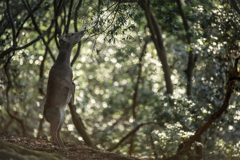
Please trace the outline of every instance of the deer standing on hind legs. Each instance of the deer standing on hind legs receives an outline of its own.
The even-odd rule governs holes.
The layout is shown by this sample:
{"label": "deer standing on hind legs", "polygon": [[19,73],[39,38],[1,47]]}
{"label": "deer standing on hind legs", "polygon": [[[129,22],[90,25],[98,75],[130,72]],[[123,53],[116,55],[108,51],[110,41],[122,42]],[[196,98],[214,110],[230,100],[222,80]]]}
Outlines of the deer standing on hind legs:
{"label": "deer standing on hind legs", "polygon": [[54,141],[61,149],[66,149],[60,137],[60,132],[65,119],[65,108],[68,103],[74,104],[74,99],[75,85],[72,80],[73,75],[70,63],[70,59],[71,53],[73,46],[79,42],[84,35],[84,31],[79,31],[81,32],[67,34],[66,36],[59,36],[60,44],[61,44],[58,57],[51,69],[49,73],[49,77],[47,87],[47,92],[46,101],[44,107],[44,111],[43,113],[45,118],[50,124],[51,133]]}

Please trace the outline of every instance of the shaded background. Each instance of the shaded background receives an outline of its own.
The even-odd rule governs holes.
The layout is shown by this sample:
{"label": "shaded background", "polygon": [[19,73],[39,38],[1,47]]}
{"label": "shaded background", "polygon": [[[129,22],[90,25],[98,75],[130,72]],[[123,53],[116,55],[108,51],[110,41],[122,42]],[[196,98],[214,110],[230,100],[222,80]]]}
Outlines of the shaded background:
{"label": "shaded background", "polygon": [[[85,129],[93,144],[99,148],[145,158],[167,158],[181,155],[187,159],[239,159],[240,137],[239,85],[236,80],[238,80],[239,41],[240,35],[238,0],[215,0],[211,1],[175,0],[138,0],[56,0],[52,1],[42,0],[8,0],[0,2],[0,71],[0,132],[4,134],[33,137],[50,137],[49,124],[44,121],[42,112],[46,96],[46,89],[48,73],[58,54],[59,44],[57,36],[86,29],[86,33],[81,42],[75,46],[72,52],[72,65],[76,87],[75,98],[76,112],[82,119]],[[72,121],[72,116],[69,109],[67,109],[65,122],[61,134],[63,141],[83,141]]]}

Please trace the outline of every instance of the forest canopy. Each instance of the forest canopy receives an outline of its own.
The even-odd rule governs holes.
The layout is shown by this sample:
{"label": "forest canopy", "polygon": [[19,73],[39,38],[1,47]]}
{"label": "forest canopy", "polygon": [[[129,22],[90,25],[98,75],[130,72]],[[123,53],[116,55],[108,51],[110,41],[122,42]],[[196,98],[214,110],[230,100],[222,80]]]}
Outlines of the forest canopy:
{"label": "forest canopy", "polygon": [[214,0],[208,1],[192,0],[66,0],[2,0],[0,6],[0,133],[13,135],[40,138],[45,137],[50,138],[49,123],[44,122],[43,107],[47,96],[46,92],[49,72],[57,57],[61,45],[58,36],[85,30],[85,34],[81,41],[73,48],[71,56],[71,64],[73,72],[73,81],[76,86],[74,107],[67,108],[65,121],[61,134],[63,141],[82,141],[91,146],[110,151],[114,151],[141,158],[164,159],[240,159],[240,103],[239,90],[240,84],[239,59],[240,19],[239,0]]}

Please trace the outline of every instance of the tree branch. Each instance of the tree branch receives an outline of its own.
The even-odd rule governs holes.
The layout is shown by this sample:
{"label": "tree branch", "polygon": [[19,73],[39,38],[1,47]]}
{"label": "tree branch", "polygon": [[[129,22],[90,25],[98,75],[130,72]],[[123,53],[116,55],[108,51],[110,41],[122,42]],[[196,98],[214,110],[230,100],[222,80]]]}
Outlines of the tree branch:
{"label": "tree branch", "polygon": [[71,105],[69,102],[68,106],[69,106],[72,117],[72,122],[73,120],[74,125],[76,128],[79,134],[80,134],[84,141],[88,146],[92,146],[93,144],[90,137],[88,135],[83,124],[81,117],[77,114],[75,105]]}
{"label": "tree branch", "polygon": [[69,8],[68,15],[67,23],[65,27],[65,32],[66,34],[69,33],[69,27],[71,19],[71,14],[72,10],[73,0],[70,0],[70,4]]}
{"label": "tree branch", "polygon": [[61,35],[61,29],[58,24],[58,20],[59,14],[61,10],[61,8],[62,0],[60,0],[58,4],[57,5],[57,0],[54,0],[53,2],[54,10],[54,14],[55,26],[54,39],[58,49],[60,49],[60,45],[57,39],[57,35]]}
{"label": "tree branch", "polygon": [[[26,0],[26,2],[23,0],[22,1],[23,3],[26,9],[27,9],[30,16],[33,24],[36,30],[39,34],[39,35],[43,35],[42,34],[36,22],[30,6],[28,0]],[[55,61],[55,58],[52,53],[50,48],[46,42],[44,38],[45,37],[41,37],[42,40],[44,44],[48,50],[50,54],[53,61]]]}
{"label": "tree branch", "polygon": [[195,133],[194,136],[191,137],[188,141],[184,142],[179,146],[178,150],[178,154],[182,153],[184,150],[185,149],[189,147],[200,137],[202,133],[208,129],[215,120],[221,116],[224,111],[228,108],[229,101],[232,93],[233,91],[232,89],[234,84],[232,81],[230,85],[228,85],[228,87],[227,92],[225,96],[225,98],[223,104],[218,111],[213,114],[209,119],[209,120],[203,123]]}
{"label": "tree branch", "polygon": [[[29,13],[28,15],[23,21],[17,32],[16,36],[17,38],[19,34],[25,23],[30,17]],[[39,2],[34,8],[32,11],[33,13],[39,9],[41,4],[43,1],[44,0],[39,1]]]}
{"label": "tree branch", "polygon": [[[82,0],[80,0],[77,5],[75,10],[74,17],[74,29],[76,33],[78,31],[77,24],[77,15],[78,11],[82,4]],[[78,44],[78,46],[76,54],[75,53],[74,57],[71,62],[71,65],[72,67],[78,57],[80,53],[80,50],[82,42],[80,41]]]}
{"label": "tree branch", "polygon": [[44,37],[51,29],[53,25],[54,22],[53,19],[51,24],[45,33],[39,36],[35,39],[29,43],[24,45],[25,46],[17,47],[11,47],[8,49],[4,51],[0,54],[0,59],[1,59],[8,54],[13,51],[20,50],[26,48],[39,40],[43,38],[41,37]]}
{"label": "tree branch", "polygon": [[[233,81],[229,80],[227,88],[227,92],[226,92],[224,101],[221,107],[205,122],[199,127],[193,136],[189,138],[190,139],[180,144],[178,148],[177,153],[176,155],[167,159],[168,160],[177,159],[178,156],[181,155],[185,154],[185,152],[187,149],[187,148],[191,147],[192,144],[200,138],[201,134],[207,130],[211,125],[212,123],[216,121],[216,119],[220,117],[223,113],[227,109],[229,105],[229,101],[233,92],[233,88],[235,85],[235,81]],[[233,73],[229,73],[231,74],[230,77],[232,77],[232,75],[236,75],[238,73],[237,70],[233,70]],[[238,60],[236,60],[235,63],[234,67],[236,67]]]}
{"label": "tree branch", "polygon": [[231,0],[230,3],[232,8],[234,8],[236,12],[240,15],[240,10],[235,0]]}
{"label": "tree branch", "polygon": [[10,10],[9,4],[9,0],[6,0],[7,10],[7,12],[9,17],[12,30],[13,42],[13,47],[16,47],[17,45],[16,40],[16,36],[14,23]]}
{"label": "tree branch", "polygon": [[138,90],[141,76],[142,68],[142,61],[144,54],[145,53],[148,42],[146,40],[143,46],[141,54],[139,58],[139,62],[138,67],[139,68],[137,80],[135,89],[134,90],[133,99],[132,110],[133,118],[136,119],[136,112],[137,102]]}
{"label": "tree branch", "polygon": [[[190,48],[188,59],[188,64],[185,74],[186,72],[187,80],[187,96],[191,96],[192,84],[192,80],[193,70],[195,65],[194,56],[192,49]],[[183,21],[183,24],[185,29],[187,41],[188,44],[191,48],[191,36],[189,32],[189,27],[186,17],[182,8],[182,5],[180,0],[177,0],[177,3],[180,14]]]}
{"label": "tree branch", "polygon": [[162,68],[164,73],[164,77],[166,86],[167,94],[173,94],[173,87],[170,73],[170,69],[167,61],[167,57],[165,49],[163,42],[162,34],[157,21],[153,15],[150,9],[149,2],[147,3],[143,0],[139,2],[143,10],[144,10],[148,25],[149,29],[150,29],[152,41],[153,41],[156,48],[159,59],[162,64]]}
{"label": "tree branch", "polygon": [[23,131],[23,136],[26,136],[26,127],[23,120],[14,115],[10,112],[10,106],[9,95],[9,91],[11,87],[11,78],[8,68],[9,62],[10,64],[10,59],[13,57],[11,56],[10,55],[5,65],[4,66],[5,73],[7,78],[6,96],[7,102],[7,109],[6,109],[9,116],[14,119],[19,123],[20,123],[21,126]]}

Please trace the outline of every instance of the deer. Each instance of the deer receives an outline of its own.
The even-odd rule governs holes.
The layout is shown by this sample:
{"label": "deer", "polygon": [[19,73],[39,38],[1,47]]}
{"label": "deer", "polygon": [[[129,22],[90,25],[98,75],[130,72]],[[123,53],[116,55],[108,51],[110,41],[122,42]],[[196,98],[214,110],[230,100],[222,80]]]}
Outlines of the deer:
{"label": "deer", "polygon": [[60,137],[60,132],[62,128],[63,124],[65,120],[65,111],[67,104],[74,105],[74,101],[75,85],[72,80],[73,74],[70,62],[70,58],[72,49],[74,45],[81,41],[81,39],[84,35],[84,31],[80,31],[75,33],[70,33],[66,35],[62,35],[58,36],[60,43],[60,47],[58,56],[56,60],[51,68],[49,72],[49,76],[48,80],[47,87],[46,101],[45,101],[43,114],[45,119],[50,123],[50,130],[53,140],[57,145],[60,149],[66,149],[62,140]]}

